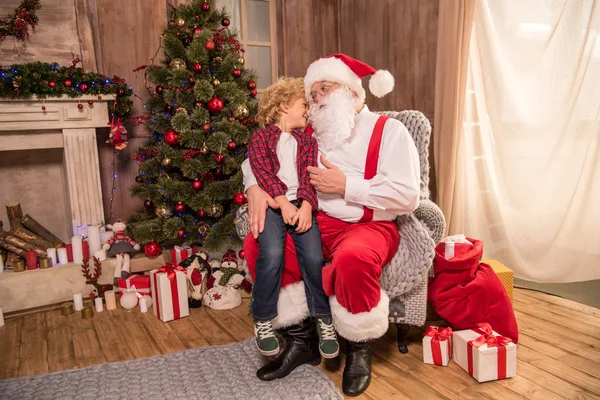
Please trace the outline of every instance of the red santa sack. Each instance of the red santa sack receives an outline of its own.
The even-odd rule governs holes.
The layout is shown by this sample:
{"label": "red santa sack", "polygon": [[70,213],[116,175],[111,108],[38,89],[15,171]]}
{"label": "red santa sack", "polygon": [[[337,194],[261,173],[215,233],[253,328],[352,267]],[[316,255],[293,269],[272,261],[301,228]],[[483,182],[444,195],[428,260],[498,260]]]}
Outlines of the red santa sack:
{"label": "red santa sack", "polygon": [[436,255],[434,263],[434,277],[429,280],[428,299],[434,310],[456,330],[462,330],[475,328],[477,323],[488,323],[501,335],[511,338],[515,344],[518,340],[518,328],[511,301],[500,280],[489,265],[480,262],[483,251],[483,242],[472,238],[466,239],[474,245],[459,243],[454,244],[454,257],[446,259],[444,242],[439,243],[436,247]]}

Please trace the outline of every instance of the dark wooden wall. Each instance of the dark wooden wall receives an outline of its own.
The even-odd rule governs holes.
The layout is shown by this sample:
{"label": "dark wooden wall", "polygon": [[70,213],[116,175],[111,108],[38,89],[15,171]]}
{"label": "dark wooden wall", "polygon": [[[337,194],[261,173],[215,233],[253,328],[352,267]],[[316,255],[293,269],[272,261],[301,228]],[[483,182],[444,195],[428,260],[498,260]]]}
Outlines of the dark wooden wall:
{"label": "dark wooden wall", "polygon": [[319,57],[341,52],[365,62],[377,69],[387,69],[394,75],[396,82],[395,90],[381,100],[367,94],[367,104],[374,110],[392,110],[417,109],[433,120],[436,45],[437,41],[438,0],[379,0],[375,1],[355,0],[277,0],[277,16],[279,59],[279,71],[281,75],[303,76],[308,65]]}

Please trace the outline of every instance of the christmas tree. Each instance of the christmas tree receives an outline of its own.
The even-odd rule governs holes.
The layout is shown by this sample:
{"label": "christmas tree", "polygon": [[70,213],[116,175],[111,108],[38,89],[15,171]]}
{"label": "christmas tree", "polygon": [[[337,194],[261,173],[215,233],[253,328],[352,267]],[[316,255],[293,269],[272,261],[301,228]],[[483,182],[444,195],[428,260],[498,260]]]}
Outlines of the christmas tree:
{"label": "christmas tree", "polygon": [[144,201],[145,211],[131,216],[128,225],[131,234],[138,243],[162,242],[177,238],[184,243],[200,243],[211,250],[224,244],[235,245],[240,243],[234,227],[235,212],[246,200],[243,194],[241,164],[245,158],[249,135],[258,128],[255,117],[257,108],[255,73],[245,68],[244,50],[236,38],[236,33],[229,30],[230,19],[225,10],[215,10],[211,1],[195,0],[190,3],[169,9],[169,19],[162,37],[165,58],[160,65],[150,65],[145,70],[147,82],[154,85],[144,107],[148,114],[146,124],[153,136],[132,156],[139,164],[139,173],[131,193]]}

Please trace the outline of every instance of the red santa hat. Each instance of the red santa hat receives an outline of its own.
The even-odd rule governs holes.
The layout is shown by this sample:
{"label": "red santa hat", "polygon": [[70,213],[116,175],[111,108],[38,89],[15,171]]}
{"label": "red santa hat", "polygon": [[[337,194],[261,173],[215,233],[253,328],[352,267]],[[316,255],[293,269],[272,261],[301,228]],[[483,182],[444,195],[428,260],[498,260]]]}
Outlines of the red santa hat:
{"label": "red santa hat", "polygon": [[232,267],[236,268],[237,266],[237,256],[235,251],[231,249],[228,249],[222,257],[221,266]]}
{"label": "red santa hat", "polygon": [[377,97],[382,97],[391,92],[394,87],[394,78],[390,72],[386,70],[376,70],[367,64],[348,56],[344,54],[334,54],[330,56],[318,59],[309,65],[304,80],[305,89],[307,98],[309,97],[312,86],[315,82],[324,81],[328,81],[335,82],[349,86],[352,90],[356,92],[359,98],[364,101],[366,96],[361,79],[369,75],[372,75],[369,81],[369,89],[371,93]]}

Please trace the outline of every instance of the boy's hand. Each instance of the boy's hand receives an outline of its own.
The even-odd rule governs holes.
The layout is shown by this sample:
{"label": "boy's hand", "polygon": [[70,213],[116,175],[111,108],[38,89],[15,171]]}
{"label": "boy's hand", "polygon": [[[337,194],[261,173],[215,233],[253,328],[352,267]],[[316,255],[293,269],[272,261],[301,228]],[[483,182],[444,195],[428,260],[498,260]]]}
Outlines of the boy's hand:
{"label": "boy's hand", "polygon": [[280,208],[285,225],[286,224],[291,225],[295,225],[294,217],[298,210],[285,196],[281,195],[276,197],[275,200],[278,204]]}
{"label": "boy's hand", "polygon": [[301,233],[308,231],[312,226],[312,207],[309,202],[303,200],[302,204],[294,217],[294,222],[297,221],[297,225],[296,232]]}

